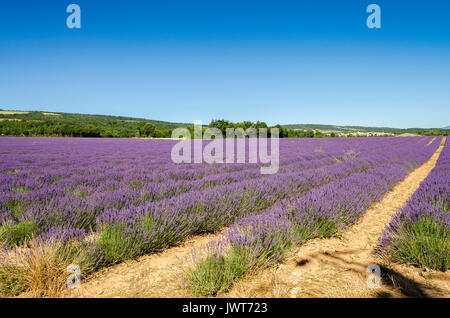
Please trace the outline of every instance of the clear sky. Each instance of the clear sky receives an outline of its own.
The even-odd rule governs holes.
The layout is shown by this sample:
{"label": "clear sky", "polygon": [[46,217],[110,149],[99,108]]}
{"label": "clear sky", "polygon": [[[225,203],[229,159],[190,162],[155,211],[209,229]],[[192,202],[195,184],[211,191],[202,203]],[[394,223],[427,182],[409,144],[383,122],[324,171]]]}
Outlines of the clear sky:
{"label": "clear sky", "polygon": [[[0,0],[0,109],[39,110],[101,114],[123,115],[178,122],[192,122],[198,119],[206,123],[213,119],[265,121],[269,124],[306,123],[400,127],[442,127],[450,124],[450,1],[352,0],[327,1],[323,0],[285,1],[208,0],[110,1],[91,0],[49,1]],[[66,27],[66,8],[71,2],[81,6],[82,28],[78,30]],[[381,29],[368,29],[366,8],[371,2],[381,6]]]}

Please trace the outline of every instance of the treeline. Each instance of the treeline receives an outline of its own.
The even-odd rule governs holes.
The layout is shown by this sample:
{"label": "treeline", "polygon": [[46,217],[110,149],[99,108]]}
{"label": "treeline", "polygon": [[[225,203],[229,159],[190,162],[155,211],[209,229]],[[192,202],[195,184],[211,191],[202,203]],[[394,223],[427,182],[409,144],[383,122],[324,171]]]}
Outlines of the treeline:
{"label": "treeline", "polygon": [[[12,113],[2,112],[0,118],[0,136],[26,136],[71,137],[98,137],[121,138],[139,137],[170,138],[174,129],[180,127],[187,127],[191,132],[193,138],[193,125],[182,123],[175,123],[138,118],[119,116],[97,115],[66,113],[48,113],[37,111]],[[245,131],[249,128],[254,128],[258,133],[260,128],[267,128],[269,138],[272,128],[279,128],[279,138],[306,138],[339,137],[336,132],[326,133],[320,131],[316,126],[333,128],[333,126],[319,125],[295,125],[285,126],[277,125],[269,127],[265,122],[255,121],[246,121],[234,123],[226,119],[212,120],[209,126],[220,129],[225,137],[227,128],[241,128]],[[394,134],[410,133],[427,136],[449,135],[450,130],[434,128],[430,129],[410,128],[406,129],[392,129]],[[368,137],[362,135],[346,133],[347,137]],[[204,126],[203,131],[208,127]]]}
{"label": "treeline", "polygon": [[419,130],[417,133],[417,134],[425,136],[440,136],[445,135],[443,136],[448,136],[450,132],[450,130],[446,129],[447,130]]}
{"label": "treeline", "polygon": [[2,120],[0,123],[0,135],[5,136],[35,136],[58,137],[99,137],[120,138],[143,137],[150,137],[167,138],[171,137],[171,129],[158,129],[154,124],[146,122],[130,123],[126,125],[118,125],[114,123],[110,125],[104,124],[99,124],[73,121],[47,120],[39,121],[17,120]]}
{"label": "treeline", "polygon": [[[6,120],[0,120],[0,136],[63,137],[118,138],[130,138],[134,137],[159,138],[171,138],[173,127],[161,128],[151,122],[139,121],[141,122],[127,121],[122,121],[100,122],[79,120],[59,119],[31,120],[19,119],[10,119]],[[326,134],[318,131],[308,130],[304,131],[296,130],[289,130],[279,125],[269,127],[265,122],[255,122],[247,121],[235,123],[225,120],[213,120],[208,126],[220,129],[225,137],[227,128],[241,128],[245,131],[249,128],[254,128],[259,135],[259,128],[266,128],[268,137],[271,137],[271,128],[279,128],[279,138],[306,138],[337,137],[334,133]],[[192,139],[194,135],[194,125],[185,126],[191,131]],[[205,131],[207,127],[203,127],[203,132]]]}
{"label": "treeline", "polygon": [[263,128],[267,130],[267,136],[270,137],[272,128],[279,128],[279,137],[282,138],[288,137],[288,130],[280,125],[277,125],[270,127],[264,122],[257,121],[257,122],[246,121],[235,123],[231,122],[227,120],[222,119],[220,120],[212,120],[208,127],[212,128],[216,128],[222,131],[223,136],[226,137],[226,128],[231,128],[236,129],[241,128],[245,131],[250,128],[254,128],[259,136],[259,129]]}
{"label": "treeline", "polygon": [[[117,120],[97,122],[92,120],[58,119],[35,120],[15,119],[0,120],[0,136],[31,136],[60,137],[123,138],[142,137],[151,138],[171,138],[173,127],[159,127],[153,123],[148,121],[129,121]],[[249,128],[254,128],[259,135],[259,128],[267,128],[267,137],[271,137],[271,128],[278,128],[280,138],[306,138],[339,137],[334,133],[326,134],[319,131],[307,130],[306,131],[287,129],[281,125],[277,125],[269,127],[265,122],[255,122],[247,121],[235,123],[225,120],[212,120],[208,127],[218,128],[226,137],[226,128],[241,128],[245,131]],[[192,139],[194,136],[194,126],[183,124],[190,130]],[[207,127],[203,127],[203,132],[205,131]]]}
{"label": "treeline", "polygon": [[245,131],[249,128],[255,128],[259,133],[259,128],[266,128],[269,137],[271,134],[271,128],[278,128],[280,138],[311,138],[334,137],[338,137],[334,132],[327,134],[319,131],[307,130],[298,130],[288,129],[278,124],[274,126],[269,126],[264,122],[257,121],[257,122],[246,121],[235,123],[222,119],[220,120],[212,120],[208,127],[217,128],[221,130],[224,136],[226,135],[226,129],[229,128],[235,128],[233,129],[241,128]]}

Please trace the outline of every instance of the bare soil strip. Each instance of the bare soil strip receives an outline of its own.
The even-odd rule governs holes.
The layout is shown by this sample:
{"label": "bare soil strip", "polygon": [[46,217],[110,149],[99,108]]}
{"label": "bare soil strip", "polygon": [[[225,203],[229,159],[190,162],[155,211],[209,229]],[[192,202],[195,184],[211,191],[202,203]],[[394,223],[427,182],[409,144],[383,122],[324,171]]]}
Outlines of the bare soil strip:
{"label": "bare soil strip", "polygon": [[427,144],[427,146],[431,144],[436,138],[436,137],[432,138]]}
{"label": "bare soil strip", "polygon": [[[402,207],[435,165],[442,147],[443,143],[429,161],[412,172],[379,202],[373,205],[359,222],[340,236],[327,239],[318,239],[309,241],[291,253],[285,262],[272,269],[262,271],[239,282],[229,291],[218,296],[225,297],[402,297],[406,296],[427,297],[450,297],[450,272],[425,271],[408,266],[391,264],[374,254],[379,235],[394,213]],[[61,297],[190,297],[182,281],[184,266],[191,266],[190,257],[193,249],[198,249],[210,242],[218,239],[221,234],[192,237],[180,245],[157,254],[144,256],[135,261],[130,261],[102,270],[83,282],[79,289],[66,290]],[[381,288],[369,289],[366,283],[368,275],[366,271],[368,264],[377,264],[381,266],[382,278]]]}
{"label": "bare soil strip", "polygon": [[86,281],[82,281],[81,287],[77,289],[67,290],[61,295],[62,297],[115,298],[158,297],[164,298],[173,297],[189,297],[183,282],[183,271],[186,266],[192,266],[192,251],[200,249],[209,243],[215,241],[220,237],[221,233],[217,234],[213,234],[191,237],[179,245],[171,248],[159,253],[143,256],[136,260],[128,261],[105,269],[89,277]]}

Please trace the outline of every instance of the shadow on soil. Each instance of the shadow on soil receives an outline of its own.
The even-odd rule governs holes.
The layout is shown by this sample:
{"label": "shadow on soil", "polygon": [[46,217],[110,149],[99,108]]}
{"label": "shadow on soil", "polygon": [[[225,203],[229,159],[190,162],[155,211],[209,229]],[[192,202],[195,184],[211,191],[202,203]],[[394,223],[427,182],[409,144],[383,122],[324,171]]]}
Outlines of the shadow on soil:
{"label": "shadow on soil", "polygon": [[[422,298],[441,297],[444,292],[438,288],[431,287],[411,279],[396,271],[391,268],[379,264],[381,271],[381,280],[383,288],[379,291],[375,291],[374,297],[381,298],[404,297]],[[296,261],[297,266],[301,267],[305,270],[315,262],[324,262],[331,265],[335,265],[364,276],[368,275],[366,271],[368,264],[365,264],[354,261],[349,261],[342,256],[351,254],[356,255],[362,251],[360,250],[347,250],[345,251],[337,251],[332,253],[328,252],[314,253],[305,258]]]}
{"label": "shadow on soil", "polygon": [[[432,295],[434,295],[443,293],[440,289],[431,287],[421,283],[413,280],[390,268],[385,266],[380,266],[382,274],[382,284],[390,289],[392,289],[398,294],[405,297],[425,298],[436,297]],[[376,296],[382,298],[391,297],[395,294],[383,291],[375,294]]]}

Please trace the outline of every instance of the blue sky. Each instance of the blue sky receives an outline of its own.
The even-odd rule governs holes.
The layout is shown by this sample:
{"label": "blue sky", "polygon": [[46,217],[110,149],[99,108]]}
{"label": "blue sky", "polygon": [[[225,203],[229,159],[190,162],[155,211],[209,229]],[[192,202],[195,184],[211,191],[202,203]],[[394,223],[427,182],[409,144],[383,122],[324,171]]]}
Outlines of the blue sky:
{"label": "blue sky", "polygon": [[[304,123],[400,127],[442,127],[450,124],[450,1],[351,0],[331,1],[272,1],[218,0],[102,1],[96,0],[46,1],[0,0],[0,108],[122,115],[188,123],[200,119],[206,124],[212,119],[225,118],[233,121],[258,120],[273,124]],[[71,2],[80,5],[82,12],[82,28],[78,30],[66,28],[66,8]],[[368,29],[366,25],[366,6],[375,2],[381,6],[382,29]]]}

